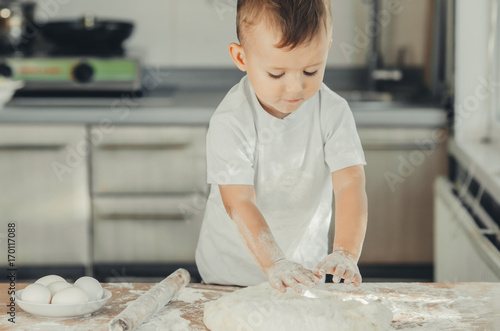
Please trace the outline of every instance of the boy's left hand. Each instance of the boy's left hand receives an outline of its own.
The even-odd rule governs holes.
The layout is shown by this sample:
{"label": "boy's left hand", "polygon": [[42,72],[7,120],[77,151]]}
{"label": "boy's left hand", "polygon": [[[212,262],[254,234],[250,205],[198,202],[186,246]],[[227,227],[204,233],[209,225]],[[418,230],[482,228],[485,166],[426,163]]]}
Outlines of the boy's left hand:
{"label": "boy's left hand", "polygon": [[343,250],[334,250],[334,252],[325,257],[317,266],[315,269],[315,273],[322,274],[333,274],[333,283],[339,283],[342,277],[346,285],[353,283],[355,287],[360,286],[362,279],[354,256]]}

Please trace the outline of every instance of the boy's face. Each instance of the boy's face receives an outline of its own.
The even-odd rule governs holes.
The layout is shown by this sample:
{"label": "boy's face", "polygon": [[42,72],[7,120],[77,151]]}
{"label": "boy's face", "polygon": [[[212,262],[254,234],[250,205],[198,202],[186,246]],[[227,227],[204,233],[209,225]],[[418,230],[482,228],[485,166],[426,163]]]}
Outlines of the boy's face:
{"label": "boy's face", "polygon": [[282,36],[262,21],[246,34],[243,46],[235,44],[230,44],[230,51],[234,61],[239,68],[246,72],[258,99],[264,109],[272,115],[282,119],[299,108],[303,103],[315,95],[321,87],[325,70],[328,51],[331,44],[331,36],[324,28],[314,37],[310,43],[299,45],[293,49],[275,47],[274,45],[280,42]]}

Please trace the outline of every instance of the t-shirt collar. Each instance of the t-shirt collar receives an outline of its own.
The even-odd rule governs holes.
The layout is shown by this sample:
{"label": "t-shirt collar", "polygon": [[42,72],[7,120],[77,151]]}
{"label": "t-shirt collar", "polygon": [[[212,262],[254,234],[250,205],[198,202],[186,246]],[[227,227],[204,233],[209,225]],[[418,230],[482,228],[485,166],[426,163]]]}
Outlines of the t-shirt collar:
{"label": "t-shirt collar", "polygon": [[292,125],[297,122],[300,123],[302,118],[309,113],[312,108],[311,105],[316,96],[313,97],[305,102],[295,111],[291,113],[283,119],[280,119],[270,114],[263,108],[258,99],[252,86],[247,78],[247,83],[252,104],[256,113],[258,120],[266,122],[275,121],[287,125]]}

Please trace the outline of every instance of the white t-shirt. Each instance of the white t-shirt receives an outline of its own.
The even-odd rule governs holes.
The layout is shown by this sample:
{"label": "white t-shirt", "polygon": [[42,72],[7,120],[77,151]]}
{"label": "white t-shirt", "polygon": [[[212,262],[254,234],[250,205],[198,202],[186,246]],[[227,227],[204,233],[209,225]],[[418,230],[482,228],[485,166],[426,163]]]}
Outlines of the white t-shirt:
{"label": "white t-shirt", "polygon": [[301,264],[310,269],[314,268],[328,252],[328,234],[332,210],[332,172],[354,165],[365,164],[364,155],[351,111],[346,101],[323,84],[317,94],[303,104],[300,108],[283,119],[279,119],[266,112],[259,103],[246,75],[241,81],[230,90],[212,116],[207,136],[207,166],[208,182],[211,186],[196,252],[196,261],[200,274],[206,283],[247,286],[265,282],[267,278],[248,248],[234,221],[229,217],[223,204],[218,185],[236,184],[253,185],[256,193],[257,206],[266,220],[274,237],[287,259]]}

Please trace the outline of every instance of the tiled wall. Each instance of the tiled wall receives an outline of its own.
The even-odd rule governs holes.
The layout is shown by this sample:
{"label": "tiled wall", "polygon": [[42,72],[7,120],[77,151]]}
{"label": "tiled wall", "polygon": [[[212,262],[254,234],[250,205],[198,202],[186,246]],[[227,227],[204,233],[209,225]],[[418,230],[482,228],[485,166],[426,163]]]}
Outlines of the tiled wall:
{"label": "tiled wall", "polygon": [[[131,54],[140,54],[148,64],[158,64],[164,66],[203,67],[212,66],[233,67],[227,48],[229,43],[236,40],[235,25],[235,0],[144,0],[140,1],[124,0],[38,0],[37,16],[41,18],[58,19],[75,19],[87,12],[94,13],[96,17],[131,20],[136,23],[134,34],[126,43],[127,48]],[[406,64],[422,65],[425,61],[426,51],[423,46],[426,33],[426,24],[422,20],[431,0],[384,0],[386,6],[399,5],[397,13],[389,13],[389,23],[383,30],[382,45],[386,54],[387,63],[395,62],[397,51],[403,47],[407,49]],[[333,44],[328,59],[329,66],[359,66],[364,64],[368,45],[357,31],[362,31],[367,28],[368,12],[367,0],[333,0],[334,20]]]}

